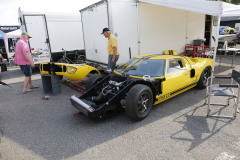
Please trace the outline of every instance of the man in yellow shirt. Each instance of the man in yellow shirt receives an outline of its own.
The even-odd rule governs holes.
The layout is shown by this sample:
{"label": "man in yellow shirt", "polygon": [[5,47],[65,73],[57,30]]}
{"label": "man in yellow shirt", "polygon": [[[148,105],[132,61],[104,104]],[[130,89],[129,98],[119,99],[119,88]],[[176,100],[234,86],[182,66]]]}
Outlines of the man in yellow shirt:
{"label": "man in yellow shirt", "polygon": [[108,38],[108,55],[109,53],[108,60],[108,68],[112,70],[113,71],[115,69],[116,63],[119,58],[118,44],[117,39],[113,34],[111,34],[110,30],[108,28],[104,28],[102,32],[102,34],[106,37],[104,38]]}

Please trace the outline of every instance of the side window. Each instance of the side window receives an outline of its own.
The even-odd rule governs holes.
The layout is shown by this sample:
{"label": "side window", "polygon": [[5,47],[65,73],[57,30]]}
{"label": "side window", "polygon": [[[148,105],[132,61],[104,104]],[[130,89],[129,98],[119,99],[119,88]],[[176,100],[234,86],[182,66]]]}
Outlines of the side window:
{"label": "side window", "polygon": [[167,74],[169,74],[178,72],[182,71],[183,68],[187,67],[186,63],[183,59],[177,58],[173,59],[169,59],[168,61],[167,68]]}

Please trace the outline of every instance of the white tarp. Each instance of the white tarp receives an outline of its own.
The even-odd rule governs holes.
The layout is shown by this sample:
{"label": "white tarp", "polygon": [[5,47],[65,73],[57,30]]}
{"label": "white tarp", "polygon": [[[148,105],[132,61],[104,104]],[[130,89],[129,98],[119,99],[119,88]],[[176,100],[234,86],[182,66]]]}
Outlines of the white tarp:
{"label": "white tarp", "polygon": [[21,36],[21,32],[19,28],[18,30],[17,30],[10,32],[4,34],[4,39],[5,47],[7,55],[8,59],[9,57],[9,52],[8,39],[11,38],[20,38]]}
{"label": "white tarp", "polygon": [[217,1],[197,0],[140,0],[138,1],[143,2],[158,5],[167,7],[172,8],[189,11],[199,13],[206,14],[214,16],[219,16],[223,17],[230,16],[240,16],[240,6],[223,2]]}
{"label": "white tarp", "polygon": [[231,16],[240,16],[240,5],[228,4],[230,3],[216,1],[198,0],[138,0],[141,2],[149,3],[153,4],[167,7],[172,8],[184,10],[193,12],[206,14],[214,16],[228,17]]}
{"label": "white tarp", "polygon": [[222,8],[221,17],[225,17],[236,16],[240,16],[240,5],[236,5],[223,2],[222,3]]}
{"label": "white tarp", "polygon": [[153,4],[167,7],[172,8],[189,11],[198,13],[207,14],[215,16],[219,16],[221,13],[221,3],[217,3],[212,1],[200,0],[138,0],[141,2],[149,3]]}

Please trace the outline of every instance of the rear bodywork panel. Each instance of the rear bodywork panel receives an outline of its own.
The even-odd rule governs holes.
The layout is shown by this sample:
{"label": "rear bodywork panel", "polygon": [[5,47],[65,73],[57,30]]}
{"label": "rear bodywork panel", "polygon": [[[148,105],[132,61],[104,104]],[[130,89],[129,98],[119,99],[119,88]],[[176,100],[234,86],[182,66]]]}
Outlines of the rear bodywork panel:
{"label": "rear bodywork panel", "polygon": [[87,76],[89,73],[96,74],[100,74],[100,72],[95,68],[91,66],[83,64],[75,64],[57,63],[41,63],[40,68],[41,75],[42,74],[52,74],[56,75],[65,76],[71,80],[76,81],[80,80]]}

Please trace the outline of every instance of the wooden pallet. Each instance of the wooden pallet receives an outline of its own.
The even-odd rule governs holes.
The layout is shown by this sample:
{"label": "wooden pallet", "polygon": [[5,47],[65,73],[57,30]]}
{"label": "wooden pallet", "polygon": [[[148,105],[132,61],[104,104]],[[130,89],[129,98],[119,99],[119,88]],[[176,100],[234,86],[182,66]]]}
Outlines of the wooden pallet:
{"label": "wooden pallet", "polygon": [[82,94],[84,93],[86,85],[87,80],[88,82],[89,76],[87,76],[83,79],[78,81],[66,80],[62,81],[62,83],[76,91]]}

